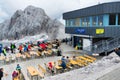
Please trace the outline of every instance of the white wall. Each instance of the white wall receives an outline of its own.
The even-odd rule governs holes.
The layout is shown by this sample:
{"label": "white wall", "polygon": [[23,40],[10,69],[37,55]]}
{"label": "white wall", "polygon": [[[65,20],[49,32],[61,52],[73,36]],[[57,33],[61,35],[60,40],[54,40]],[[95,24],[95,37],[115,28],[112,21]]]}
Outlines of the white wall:
{"label": "white wall", "polygon": [[[83,50],[87,50],[91,51],[91,49],[90,45],[92,44],[92,40],[83,38]],[[88,46],[89,46],[89,47],[88,48]]]}

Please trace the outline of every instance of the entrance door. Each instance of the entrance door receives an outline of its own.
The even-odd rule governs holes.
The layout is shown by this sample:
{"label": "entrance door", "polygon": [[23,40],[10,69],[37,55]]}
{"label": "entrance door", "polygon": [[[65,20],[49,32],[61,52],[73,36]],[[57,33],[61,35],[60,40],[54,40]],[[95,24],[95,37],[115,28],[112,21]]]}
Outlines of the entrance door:
{"label": "entrance door", "polygon": [[83,41],[81,37],[75,36],[74,37],[74,46],[73,44],[74,47],[78,46],[80,50],[81,48],[82,50],[83,42]]}

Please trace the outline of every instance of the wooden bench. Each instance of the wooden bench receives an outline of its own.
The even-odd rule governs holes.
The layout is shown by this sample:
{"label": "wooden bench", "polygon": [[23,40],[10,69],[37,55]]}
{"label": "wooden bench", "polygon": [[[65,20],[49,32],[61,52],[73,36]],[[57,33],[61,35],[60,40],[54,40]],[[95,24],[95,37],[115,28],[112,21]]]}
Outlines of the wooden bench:
{"label": "wooden bench", "polygon": [[47,50],[48,54],[48,55],[52,55],[52,50]]}
{"label": "wooden bench", "polygon": [[30,53],[37,56],[38,58],[40,55],[38,53],[34,51],[30,51]]}
{"label": "wooden bench", "polygon": [[79,58],[91,63],[94,62],[94,61],[86,58],[82,56],[79,56]]}
{"label": "wooden bench", "polygon": [[5,60],[6,63],[9,63],[10,61],[9,57],[8,56]]}
{"label": "wooden bench", "polygon": [[6,59],[5,58],[4,56],[0,56],[0,60],[2,61]]}
{"label": "wooden bench", "polygon": [[16,58],[20,58],[22,55],[19,53],[17,53],[16,56]]}
{"label": "wooden bench", "polygon": [[95,61],[96,59],[96,58],[86,55],[83,56],[85,57]]}
{"label": "wooden bench", "polygon": [[16,77],[14,78],[12,79],[14,80],[21,80],[17,77]]}
{"label": "wooden bench", "polygon": [[33,76],[34,77],[38,78],[36,79],[39,80],[38,77],[39,75],[42,79],[44,77],[41,73],[37,71],[34,67],[30,66],[28,68],[27,66],[27,70],[31,77],[31,80],[33,80]]}
{"label": "wooden bench", "polygon": [[80,66],[78,67],[82,67],[82,65],[75,61],[71,59],[70,60],[70,64]]}
{"label": "wooden bench", "polygon": [[31,55],[29,53],[25,52],[24,54],[25,54],[27,58],[31,58]]}
{"label": "wooden bench", "polygon": [[37,51],[37,55],[38,53],[40,57],[41,56],[41,52],[39,51]]}
{"label": "wooden bench", "polygon": [[22,55],[23,60],[26,60],[26,55]]}
{"label": "wooden bench", "polygon": [[42,69],[41,70],[44,75],[46,74],[46,70],[39,64],[38,65],[38,69]]}
{"label": "wooden bench", "polygon": [[77,60],[75,61],[81,64],[83,64],[83,66],[87,66],[88,64],[84,61],[79,59],[75,59]]}

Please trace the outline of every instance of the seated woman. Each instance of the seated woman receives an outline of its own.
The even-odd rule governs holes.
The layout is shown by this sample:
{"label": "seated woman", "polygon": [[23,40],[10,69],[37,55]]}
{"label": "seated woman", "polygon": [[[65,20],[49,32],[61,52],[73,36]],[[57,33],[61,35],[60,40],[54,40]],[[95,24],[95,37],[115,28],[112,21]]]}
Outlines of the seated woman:
{"label": "seated woman", "polygon": [[18,77],[18,72],[16,71],[15,70],[12,74],[12,76],[13,80],[14,80],[14,78]]}
{"label": "seated woman", "polygon": [[53,75],[54,71],[54,67],[52,63],[53,62],[49,62],[48,64],[48,68],[52,73]]}

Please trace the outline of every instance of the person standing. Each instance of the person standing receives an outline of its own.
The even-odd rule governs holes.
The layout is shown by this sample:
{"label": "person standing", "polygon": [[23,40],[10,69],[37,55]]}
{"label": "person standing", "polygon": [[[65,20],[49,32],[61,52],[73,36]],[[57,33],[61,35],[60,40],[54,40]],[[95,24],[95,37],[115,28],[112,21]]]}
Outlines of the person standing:
{"label": "person standing", "polygon": [[22,45],[19,45],[19,53],[23,54],[22,53],[22,49],[23,49]]}
{"label": "person standing", "polygon": [[18,72],[21,73],[21,68],[19,64],[17,64],[16,70],[20,71]]}
{"label": "person standing", "polygon": [[2,44],[0,44],[0,55],[1,57],[2,49]]}
{"label": "person standing", "polygon": [[6,58],[6,53],[7,53],[5,48],[4,47],[3,52],[3,53]]}
{"label": "person standing", "polygon": [[10,47],[11,53],[13,53],[13,49],[14,47],[12,43],[11,43]]}
{"label": "person standing", "polygon": [[4,73],[4,69],[2,68],[0,68],[0,80],[2,80],[3,75],[5,74],[6,77],[8,74]]}

